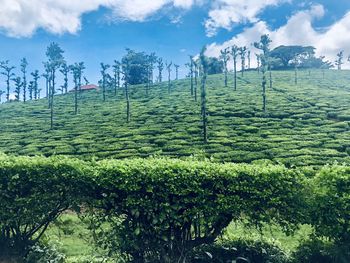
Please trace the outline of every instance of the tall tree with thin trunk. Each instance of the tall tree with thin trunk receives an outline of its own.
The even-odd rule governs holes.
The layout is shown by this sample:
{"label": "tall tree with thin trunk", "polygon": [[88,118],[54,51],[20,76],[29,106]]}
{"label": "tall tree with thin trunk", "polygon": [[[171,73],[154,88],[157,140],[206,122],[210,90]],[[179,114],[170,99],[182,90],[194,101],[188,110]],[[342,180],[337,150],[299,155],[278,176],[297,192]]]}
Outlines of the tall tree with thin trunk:
{"label": "tall tree with thin trunk", "polygon": [[162,58],[158,58],[157,60],[158,76],[158,82],[161,83],[162,81],[162,74],[164,67],[163,59]]}
{"label": "tall tree with thin trunk", "polygon": [[228,85],[228,62],[230,57],[229,54],[230,53],[229,48],[227,48],[225,49],[220,51],[221,55],[220,57],[223,62],[224,68],[224,84],[226,88]]}
{"label": "tall tree with thin trunk", "polygon": [[113,79],[114,89],[114,93],[115,97],[117,95],[117,91],[120,87],[120,79],[121,69],[121,65],[119,61],[115,60],[114,59],[113,70]]}
{"label": "tall tree with thin trunk", "polygon": [[23,102],[26,102],[27,86],[27,78],[26,73],[27,75],[27,69],[28,63],[26,59],[27,58],[23,58],[21,61],[21,68],[23,83],[22,88],[23,86]]}
{"label": "tall tree with thin trunk", "polygon": [[247,53],[248,63],[248,68],[250,71],[251,67],[251,52],[249,49]]}
{"label": "tall tree with thin trunk", "polygon": [[47,62],[42,63],[44,64],[45,72],[46,73],[42,74],[42,77],[46,78],[45,79],[46,96],[46,97],[48,100],[49,103],[50,101],[49,91],[50,89],[50,71],[49,66]]}
{"label": "tall tree with thin trunk", "polygon": [[108,75],[107,71],[110,66],[110,65],[102,63],[100,63],[101,68],[102,82],[103,99],[103,101],[106,101],[106,96],[107,80],[107,75]]}
{"label": "tall tree with thin trunk", "polygon": [[239,54],[241,58],[241,74],[243,78],[244,75],[245,67],[246,53],[247,49],[244,45],[243,47],[240,47],[239,50]]}
{"label": "tall tree with thin trunk", "polygon": [[20,77],[16,77],[11,80],[14,82],[15,86],[15,99],[16,101],[20,101],[21,88],[23,87],[23,83]]}
{"label": "tall tree with thin trunk", "polygon": [[64,51],[62,50],[58,44],[53,42],[49,46],[46,51],[46,55],[48,59],[48,66],[50,71],[50,75],[51,85],[49,85],[50,92],[50,110],[51,108],[50,115],[50,125],[51,129],[53,129],[54,117],[54,100],[56,81],[56,71],[65,63],[63,55]]}
{"label": "tall tree with thin trunk", "polygon": [[168,63],[169,62],[166,62],[166,66],[168,74],[168,91],[170,94],[171,88],[171,74],[172,70],[171,68],[173,64],[172,62]]}
{"label": "tall tree with thin trunk", "polygon": [[257,71],[259,75],[260,72],[260,54],[255,54],[257,61]]}
{"label": "tall tree with thin trunk", "polygon": [[31,92],[33,92],[32,99],[34,96],[34,99],[38,99],[39,95],[39,90],[38,81],[40,77],[39,75],[39,71],[37,70],[35,70],[35,71],[31,73],[31,75],[33,78],[33,88],[32,86],[33,91]]}
{"label": "tall tree with thin trunk", "polygon": [[337,58],[335,62],[335,66],[336,65],[338,70],[341,70],[342,66],[345,63],[343,62],[344,56],[344,51],[339,51],[341,52],[337,53]]}
{"label": "tall tree with thin trunk", "polygon": [[10,99],[10,80],[16,75],[12,72],[15,68],[14,66],[9,66],[9,61],[7,59],[7,61],[0,63],[0,67],[4,70],[0,73],[6,77],[6,100],[9,101]]}
{"label": "tall tree with thin trunk", "polygon": [[237,47],[239,46],[233,45],[231,51],[231,55],[233,59],[234,73],[234,90],[237,90],[237,60],[239,48]]}
{"label": "tall tree with thin trunk", "polygon": [[82,78],[83,72],[85,68],[84,63],[82,62],[78,63],[76,63],[70,66],[69,67],[70,70],[73,76],[74,88],[74,110],[75,116],[78,112],[78,93],[81,92]]}
{"label": "tall tree with thin trunk", "polygon": [[195,71],[194,72],[195,79],[194,94],[194,98],[196,102],[197,100],[197,92],[198,82],[199,66],[199,61],[194,60],[193,63],[194,61],[194,67]]}
{"label": "tall tree with thin trunk", "polygon": [[61,72],[63,76],[64,84],[62,86],[62,93],[67,93],[68,91],[68,74],[70,70],[69,65],[68,67],[67,63],[63,63],[61,67],[60,72]]}
{"label": "tall tree with thin trunk", "polygon": [[205,48],[203,48],[200,54],[200,62],[202,71],[201,88],[201,108],[202,120],[203,138],[203,142],[206,143],[208,142],[207,125],[208,121],[207,110],[206,103],[207,105],[206,90],[206,84],[208,68],[208,61],[205,55]]}
{"label": "tall tree with thin trunk", "polygon": [[29,96],[29,100],[33,100],[34,98],[33,93],[34,95],[34,81],[29,81],[28,90]]}
{"label": "tall tree with thin trunk", "polygon": [[131,118],[130,99],[129,94],[129,86],[130,68],[130,62],[128,57],[127,56],[123,58],[122,65],[122,71],[125,89],[126,108],[126,119],[127,123],[129,123]]}
{"label": "tall tree with thin trunk", "polygon": [[175,64],[174,64],[176,75],[176,80],[178,80],[179,67],[181,67],[179,65]]}
{"label": "tall tree with thin trunk", "polygon": [[271,42],[272,42],[268,35],[267,34],[261,36],[260,42],[255,42],[254,45],[256,48],[262,50],[263,54],[260,55],[261,69],[263,77],[262,78],[262,87],[263,107],[263,111],[266,112],[266,72],[269,56],[270,49],[269,48]]}
{"label": "tall tree with thin trunk", "polygon": [[190,56],[190,63],[187,65],[189,65],[190,73],[190,88],[191,96],[195,95],[194,94],[194,65],[193,56]]}

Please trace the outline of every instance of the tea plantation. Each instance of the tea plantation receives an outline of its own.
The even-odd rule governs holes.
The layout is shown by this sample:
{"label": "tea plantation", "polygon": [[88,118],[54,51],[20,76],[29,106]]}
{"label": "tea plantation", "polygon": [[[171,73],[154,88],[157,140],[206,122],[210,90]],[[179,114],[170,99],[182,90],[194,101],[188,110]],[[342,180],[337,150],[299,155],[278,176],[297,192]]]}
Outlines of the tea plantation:
{"label": "tea plantation", "polygon": [[126,123],[126,106],[123,89],[115,97],[112,91],[108,92],[107,100],[103,103],[101,91],[87,91],[80,95],[79,104],[79,113],[74,116],[74,94],[59,95],[55,97],[55,106],[54,129],[50,130],[50,114],[46,98],[36,101],[7,103],[0,105],[0,151],[14,155],[66,155],[86,159],[119,158],[156,156],[185,157],[193,155],[210,158],[214,161],[223,162],[255,162],[259,160],[270,160],[275,163],[283,163],[287,165],[323,165],[327,163],[350,161],[350,71],[326,70],[324,79],[321,71],[299,71],[298,85],[294,85],[294,72],[290,71],[273,72],[273,89],[267,88],[267,113],[262,113],[261,76],[255,71],[246,72],[243,78],[239,75],[237,92],[233,90],[232,74],[230,74],[229,85],[225,88],[222,74],[209,76],[207,90],[209,123],[208,128],[209,143],[202,144],[199,87],[197,103],[190,94],[189,79],[174,81],[169,95],[167,83],[153,85],[147,97],[144,86],[131,86],[131,121]]}

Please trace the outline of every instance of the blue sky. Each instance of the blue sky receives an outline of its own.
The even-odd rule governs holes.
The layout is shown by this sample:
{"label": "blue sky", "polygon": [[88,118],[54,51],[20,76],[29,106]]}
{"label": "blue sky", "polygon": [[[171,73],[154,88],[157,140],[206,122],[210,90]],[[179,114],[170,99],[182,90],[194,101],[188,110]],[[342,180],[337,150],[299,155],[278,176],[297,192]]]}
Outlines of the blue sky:
{"label": "blue sky", "polygon": [[[30,64],[30,70],[38,69],[42,70],[42,63],[45,59],[45,49],[50,42],[58,42],[65,51],[65,56],[68,63],[83,61],[88,65],[85,74],[90,81],[96,83],[99,78],[99,62],[111,63],[122,57],[127,47],[138,51],[155,52],[166,60],[171,60],[180,65],[186,64],[189,54],[196,54],[204,45],[208,45],[208,55],[217,56],[220,49],[233,44],[250,46],[262,33],[269,33],[275,46],[282,44],[292,44],[313,45],[318,48],[318,54],[326,55],[332,61],[336,52],[343,49],[350,54],[350,0],[319,0],[311,1],[289,0],[211,0],[88,0],[32,0],[30,5],[27,0],[0,0],[1,7],[0,14],[0,60],[10,60],[12,64],[18,66],[21,58],[26,57]],[[179,74],[184,75],[187,70],[183,65]],[[0,89],[4,87],[4,80],[0,78]]]}

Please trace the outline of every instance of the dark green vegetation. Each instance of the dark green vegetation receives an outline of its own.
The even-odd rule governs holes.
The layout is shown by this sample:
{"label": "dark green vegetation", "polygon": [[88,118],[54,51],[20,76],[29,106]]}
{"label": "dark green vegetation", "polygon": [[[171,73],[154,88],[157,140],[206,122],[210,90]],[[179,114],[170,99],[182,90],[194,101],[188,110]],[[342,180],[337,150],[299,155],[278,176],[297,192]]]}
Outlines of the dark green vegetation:
{"label": "dark green vegetation", "polygon": [[107,91],[106,102],[103,102],[102,91],[82,92],[78,115],[74,115],[74,94],[59,95],[55,96],[54,130],[50,130],[50,111],[47,106],[47,100],[7,103],[0,106],[0,151],[11,154],[22,155],[43,155],[48,156],[56,154],[74,155],[80,158],[90,159],[94,156],[101,158],[147,157],[153,155],[165,155],[173,157],[184,157],[192,155],[211,157],[214,161],[251,162],[258,160],[270,160],[291,165],[322,165],[336,161],[348,163],[350,150],[350,112],[348,108],[350,97],[349,72],[326,70],[324,79],[321,71],[313,70],[310,77],[307,71],[299,71],[298,85],[294,86],[294,71],[274,71],[274,89],[267,88],[267,106],[266,113],[262,113],[261,86],[261,76],[255,71],[247,71],[244,80],[238,76],[236,92],[233,88],[233,73],[229,73],[228,87],[224,87],[224,82],[221,75],[208,76],[206,86],[208,122],[208,143],[203,145],[202,125],[200,102],[195,102],[190,93],[190,79],[173,81],[169,95],[167,83],[155,84],[151,86],[147,98],[144,86],[129,86],[131,115],[130,122],[126,123],[126,105],[124,89],[118,89],[116,98],[112,89]]}
{"label": "dark green vegetation", "polygon": [[[0,155],[0,218],[1,248],[0,259],[25,256],[29,247],[37,243],[49,225],[53,223],[59,215],[66,211],[75,211],[84,217],[84,221],[88,222],[94,238],[101,250],[116,258],[140,262],[199,262],[190,260],[196,248],[207,253],[216,247],[212,242],[222,239],[221,235],[231,222],[258,226],[275,225],[284,232],[288,233],[302,224],[310,224],[319,246],[327,246],[328,252],[336,248],[338,254],[348,261],[347,251],[349,242],[349,180],[350,168],[346,166],[327,166],[318,170],[312,170],[308,168],[290,169],[280,165],[219,164],[206,161],[185,161],[166,159],[145,159],[111,160],[85,162],[65,157],[44,158],[12,157]],[[271,251],[267,258],[275,254],[281,256],[279,249],[268,244],[251,243],[247,247],[237,242],[229,247],[242,249],[242,256],[249,257],[261,256],[263,250]],[[250,246],[262,251],[252,254],[246,254],[245,249]],[[297,257],[302,258],[310,255],[301,248]],[[327,243],[321,242],[324,237],[329,238]],[[73,235],[66,227],[66,235]],[[210,246],[201,248],[206,244]]]}

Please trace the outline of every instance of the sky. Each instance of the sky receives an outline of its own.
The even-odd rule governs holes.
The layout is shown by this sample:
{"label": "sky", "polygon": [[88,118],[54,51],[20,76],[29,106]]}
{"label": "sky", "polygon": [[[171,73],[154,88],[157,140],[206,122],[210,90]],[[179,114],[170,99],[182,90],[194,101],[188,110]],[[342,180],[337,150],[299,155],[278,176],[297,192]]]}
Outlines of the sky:
{"label": "sky", "polygon": [[[65,52],[65,58],[69,64],[84,61],[87,68],[84,74],[90,82],[97,83],[100,77],[100,69],[98,65],[102,62],[112,64],[115,59],[120,60],[127,48],[149,53],[154,52],[168,61],[181,65],[180,76],[185,76],[187,70],[184,65],[188,60],[189,55],[196,55],[206,45],[208,56],[218,56],[221,49],[234,45],[247,46],[253,53],[258,52],[250,44],[260,39],[261,34],[269,34],[272,40],[272,47],[283,45],[311,45],[316,47],[317,55],[322,55],[334,62],[337,51],[344,50],[346,57],[350,54],[350,0],[316,0],[312,1],[292,0],[133,0],[0,0],[0,61],[9,60],[19,74],[20,59],[26,57],[29,63],[29,71],[43,70],[42,62],[46,60],[45,55],[46,47],[52,42],[57,42]],[[4,90],[5,84],[3,77],[0,77],[0,89]],[[343,68],[350,68],[349,61]]]}

